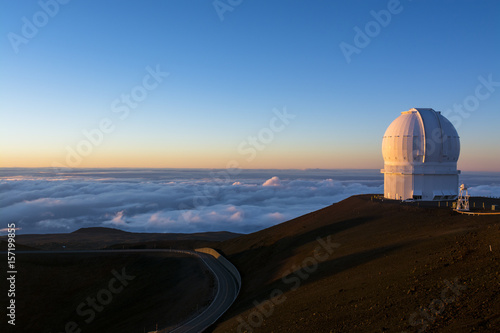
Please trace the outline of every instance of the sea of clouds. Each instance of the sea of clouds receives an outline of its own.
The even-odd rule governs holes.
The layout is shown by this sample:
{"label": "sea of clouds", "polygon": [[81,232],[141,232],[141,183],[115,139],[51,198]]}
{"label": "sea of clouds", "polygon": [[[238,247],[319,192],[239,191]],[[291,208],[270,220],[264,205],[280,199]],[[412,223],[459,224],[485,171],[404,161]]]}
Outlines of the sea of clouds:
{"label": "sea of clouds", "polygon": [[[245,233],[253,232],[291,219],[327,206],[356,194],[383,193],[383,177],[378,170],[232,170],[170,169],[75,169],[66,171],[46,169],[0,169],[0,216],[5,229],[8,223],[15,222],[19,233],[51,233],[70,232],[83,227],[109,227],[136,232],[182,232],[227,231]],[[462,175],[473,185],[469,189],[470,194],[500,197],[500,173]]]}

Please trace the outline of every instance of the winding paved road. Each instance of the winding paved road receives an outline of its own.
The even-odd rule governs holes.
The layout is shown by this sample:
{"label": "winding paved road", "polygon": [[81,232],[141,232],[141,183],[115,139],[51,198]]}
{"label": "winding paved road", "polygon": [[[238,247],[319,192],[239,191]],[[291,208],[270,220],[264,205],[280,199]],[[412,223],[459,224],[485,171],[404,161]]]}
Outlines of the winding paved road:
{"label": "winding paved road", "polygon": [[207,309],[202,313],[180,327],[169,332],[182,333],[194,333],[201,332],[217,321],[227,310],[231,306],[239,292],[239,288],[233,275],[216,259],[212,256],[204,253],[197,253],[201,259],[212,272],[216,279],[217,289],[216,295]]}
{"label": "winding paved road", "polygon": [[[180,253],[197,257],[202,261],[213,274],[216,282],[217,289],[215,297],[208,307],[200,314],[180,326],[168,332],[183,333],[198,333],[203,331],[218,320],[229,308],[236,298],[239,292],[239,287],[234,276],[221,264],[219,260],[208,254],[193,251],[161,249],[136,249],[132,250],[96,250],[74,251],[70,250],[64,251],[15,251],[19,254],[25,253],[38,254],[51,254],[72,253],[76,254],[89,253],[136,253],[161,252]],[[157,332],[163,333],[168,331],[164,329]]]}

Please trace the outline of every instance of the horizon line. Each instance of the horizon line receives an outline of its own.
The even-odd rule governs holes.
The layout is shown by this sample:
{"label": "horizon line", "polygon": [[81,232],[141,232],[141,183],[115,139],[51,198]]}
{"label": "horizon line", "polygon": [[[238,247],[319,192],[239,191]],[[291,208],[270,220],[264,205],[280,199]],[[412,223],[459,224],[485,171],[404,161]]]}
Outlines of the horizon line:
{"label": "horizon line", "polygon": [[[291,170],[289,171],[296,170],[302,171],[315,170],[321,171],[348,170],[380,170],[383,168],[228,168],[206,167],[66,167],[62,168],[49,166],[31,167],[18,167],[20,166],[12,167],[0,166],[0,170],[3,169],[57,169],[66,171],[73,170],[89,170],[108,169],[120,169],[124,170],[141,169],[148,170],[152,169],[159,170],[178,170],[182,169],[197,170],[223,170],[227,169],[248,170]],[[459,171],[468,172],[487,172],[500,173],[500,170],[472,170],[462,169]]]}

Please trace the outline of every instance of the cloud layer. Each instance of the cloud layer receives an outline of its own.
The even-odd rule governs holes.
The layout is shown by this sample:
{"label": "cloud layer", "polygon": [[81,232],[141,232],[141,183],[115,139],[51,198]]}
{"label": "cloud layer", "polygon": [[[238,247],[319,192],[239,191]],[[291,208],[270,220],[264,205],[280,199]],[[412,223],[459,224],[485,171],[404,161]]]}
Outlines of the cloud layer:
{"label": "cloud layer", "polygon": [[129,231],[146,232],[193,232],[226,230],[236,232],[252,232],[290,219],[318,209],[357,193],[377,193],[382,191],[380,180],[374,180],[367,176],[363,183],[349,181],[344,174],[338,174],[339,181],[324,177],[329,173],[298,171],[241,171],[236,175],[221,170],[217,171],[203,170],[174,170],[163,172],[143,170],[130,170],[124,171],[110,170],[71,172],[67,173],[4,171],[0,184],[0,189],[4,194],[0,200],[3,222],[15,222],[21,229],[20,233],[70,232],[82,227],[99,226],[113,227]]}
{"label": "cloud layer", "polygon": [[[0,201],[2,219],[4,223],[16,222],[16,226],[22,228],[18,233],[46,233],[71,232],[82,227],[103,226],[138,232],[180,232],[227,231],[248,233],[280,223],[326,206],[355,194],[372,193],[383,193],[383,179],[377,170],[352,171],[340,170],[307,170],[303,171],[251,170],[230,174],[225,170],[83,170],[61,173],[17,169],[13,170],[3,170],[0,179],[0,190],[3,194]],[[472,186],[468,191],[474,195],[500,196],[500,184]]]}

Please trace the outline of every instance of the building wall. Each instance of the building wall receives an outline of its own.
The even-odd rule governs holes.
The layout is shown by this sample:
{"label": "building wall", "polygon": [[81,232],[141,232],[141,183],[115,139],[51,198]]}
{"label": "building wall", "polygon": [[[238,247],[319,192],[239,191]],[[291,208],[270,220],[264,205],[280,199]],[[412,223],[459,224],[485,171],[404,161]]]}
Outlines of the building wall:
{"label": "building wall", "polygon": [[384,173],[384,197],[389,199],[402,200],[413,197],[413,179],[412,175],[395,173]]}
{"label": "building wall", "polygon": [[459,178],[458,174],[444,174],[440,175],[415,175],[415,189],[421,189],[423,197],[421,198],[424,200],[449,200],[454,199],[458,196]]}
{"label": "building wall", "polygon": [[459,184],[458,174],[440,174],[436,175],[428,174],[412,174],[390,173],[384,173],[384,197],[389,199],[402,200],[413,198],[419,200],[450,200],[455,199],[458,194],[458,182]]}

